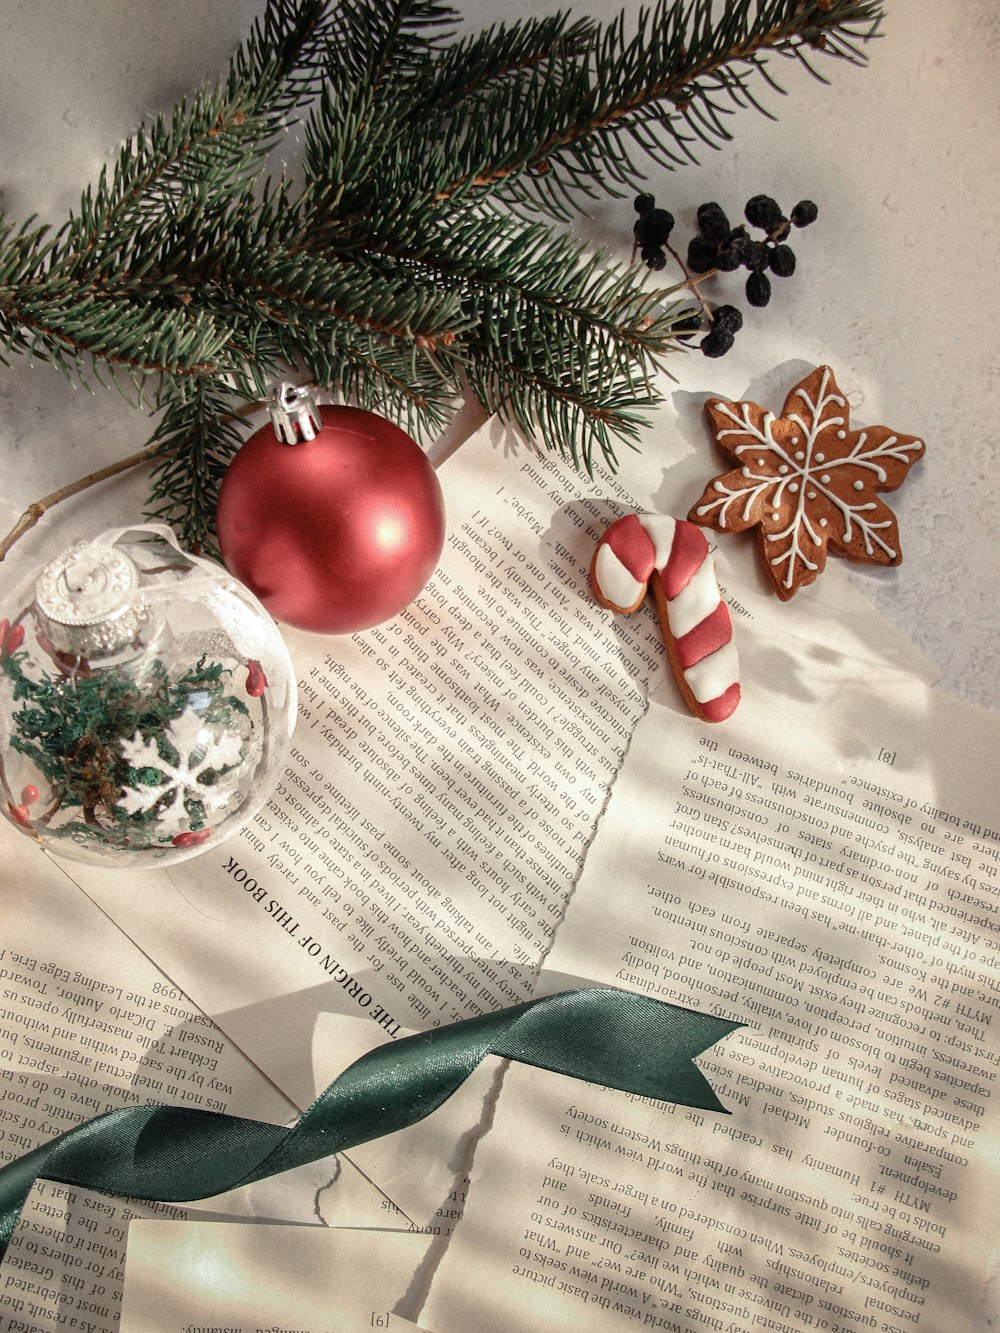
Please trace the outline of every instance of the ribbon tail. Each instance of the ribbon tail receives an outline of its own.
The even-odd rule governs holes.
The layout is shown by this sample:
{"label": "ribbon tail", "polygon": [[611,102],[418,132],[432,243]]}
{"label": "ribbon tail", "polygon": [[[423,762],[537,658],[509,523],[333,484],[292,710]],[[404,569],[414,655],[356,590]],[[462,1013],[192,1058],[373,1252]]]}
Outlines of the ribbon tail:
{"label": "ribbon tail", "polygon": [[597,1084],[655,1099],[728,1114],[705,1075],[693,1062],[698,1055],[744,1024],[665,1003],[643,994],[616,990],[589,989],[562,993],[549,998],[555,1003],[543,1010],[529,1006],[492,1050],[499,1054]]}

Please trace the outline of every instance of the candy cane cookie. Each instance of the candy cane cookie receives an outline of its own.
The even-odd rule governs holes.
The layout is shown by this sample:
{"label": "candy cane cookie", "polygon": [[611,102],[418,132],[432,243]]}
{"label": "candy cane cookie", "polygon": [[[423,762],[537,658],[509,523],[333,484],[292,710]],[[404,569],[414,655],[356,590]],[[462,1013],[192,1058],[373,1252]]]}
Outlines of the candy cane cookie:
{"label": "candy cane cookie", "polygon": [[598,545],[591,566],[591,581],[597,602],[611,611],[628,614],[640,606],[648,590],[652,590],[671,667],[690,711],[706,722],[721,722],[731,715],[739,704],[738,662],[729,610],[722,600],[704,532],[693,523],[658,514],[630,514],[611,524]]}

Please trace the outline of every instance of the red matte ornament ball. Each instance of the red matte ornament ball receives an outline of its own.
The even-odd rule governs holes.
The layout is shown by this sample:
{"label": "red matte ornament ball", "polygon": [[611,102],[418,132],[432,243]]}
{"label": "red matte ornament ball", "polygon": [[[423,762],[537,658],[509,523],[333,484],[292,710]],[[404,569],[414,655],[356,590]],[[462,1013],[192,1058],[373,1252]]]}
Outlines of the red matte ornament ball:
{"label": "red matte ornament ball", "polygon": [[367,629],[398,614],[422,591],[438,563],[445,538],[444,500],[438,479],[423,450],[400,428],[372,412],[354,407],[323,405],[317,409],[322,424],[315,438],[289,444],[281,441],[270,423],[250,436],[232,460],[221,487],[217,512],[219,547],[228,570],[250,588],[279,622],[318,633],[348,634]]}

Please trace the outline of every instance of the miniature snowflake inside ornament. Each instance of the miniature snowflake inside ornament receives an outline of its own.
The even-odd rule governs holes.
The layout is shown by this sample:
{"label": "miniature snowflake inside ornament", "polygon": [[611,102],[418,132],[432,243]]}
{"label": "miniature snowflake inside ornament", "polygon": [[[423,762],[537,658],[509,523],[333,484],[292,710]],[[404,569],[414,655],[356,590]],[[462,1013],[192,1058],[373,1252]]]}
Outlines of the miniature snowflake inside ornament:
{"label": "miniature snowflake inside ornament", "polygon": [[828,549],[856,561],[897,566],[902,560],[896,517],[875,492],[896,489],[926,448],[920,439],[879,426],[860,429],[849,426],[849,407],[829,367],[821,365],[792,389],[778,418],[755,403],[711,399],[704,405],[718,446],[736,460],[739,467],[712,480],[688,516],[691,521],[717,530],[739,532],[757,526],[764,568],[780,598],[788,601],[800,587],[813,582],[824,568]]}
{"label": "miniature snowflake inside ornament", "polygon": [[284,757],[295,718],[295,678],[285,644],[273,622],[253,595],[218,566],[182,553],[168,528],[151,524],[82,541],[46,566],[11,597],[0,624],[0,776],[4,813],[17,827],[56,854],[102,864],[169,864],[215,845],[238,829],[269,796]]}

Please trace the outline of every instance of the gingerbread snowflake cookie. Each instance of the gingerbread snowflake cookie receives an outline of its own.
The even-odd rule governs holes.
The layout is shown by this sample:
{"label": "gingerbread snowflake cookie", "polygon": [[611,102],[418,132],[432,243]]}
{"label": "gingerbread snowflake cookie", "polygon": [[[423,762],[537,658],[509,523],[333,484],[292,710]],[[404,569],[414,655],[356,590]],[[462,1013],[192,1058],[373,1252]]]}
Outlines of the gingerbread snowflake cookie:
{"label": "gingerbread snowflake cookie", "polygon": [[800,587],[813,582],[825,566],[827,550],[867,564],[897,565],[902,561],[896,517],[876,493],[896,489],[925,447],[921,439],[877,426],[857,430],[849,425],[849,407],[829,367],[821,365],[790,391],[780,418],[754,403],[710,399],[704,406],[718,446],[738,462],[736,468],[712,480],[688,516],[690,521],[722,531],[740,532],[757,526],[765,569],[779,597],[788,601]]}

